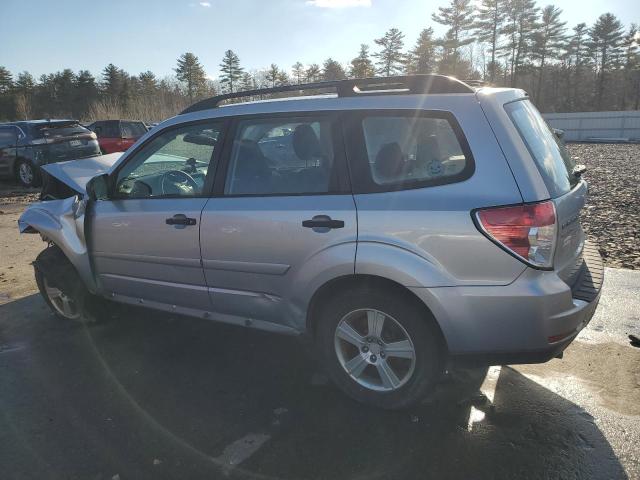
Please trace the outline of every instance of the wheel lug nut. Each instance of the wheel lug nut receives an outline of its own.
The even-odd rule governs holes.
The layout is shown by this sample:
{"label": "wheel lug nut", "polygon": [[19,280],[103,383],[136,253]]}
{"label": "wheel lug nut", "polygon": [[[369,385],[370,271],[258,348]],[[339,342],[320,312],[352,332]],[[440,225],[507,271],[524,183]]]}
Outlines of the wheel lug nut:
{"label": "wheel lug nut", "polygon": [[377,359],[376,355],[371,355],[370,358],[371,362],[375,362],[374,363],[378,360]]}
{"label": "wheel lug nut", "polygon": [[385,352],[383,351],[381,351],[379,355],[380,355],[380,358],[384,359],[385,357]]}
{"label": "wheel lug nut", "polygon": [[378,338],[377,343],[378,345],[382,346],[383,342],[379,339]]}
{"label": "wheel lug nut", "polygon": [[369,347],[365,345],[365,346],[362,347],[362,352],[367,353],[369,351]]}
{"label": "wheel lug nut", "polygon": [[369,343],[372,343],[373,341],[374,340],[370,337],[367,337],[366,341]]}

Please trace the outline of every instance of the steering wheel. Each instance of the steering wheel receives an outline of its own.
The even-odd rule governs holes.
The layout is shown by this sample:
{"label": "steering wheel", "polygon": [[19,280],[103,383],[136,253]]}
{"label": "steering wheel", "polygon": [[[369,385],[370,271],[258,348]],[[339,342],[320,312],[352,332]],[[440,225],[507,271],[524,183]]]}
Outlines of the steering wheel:
{"label": "steering wheel", "polygon": [[[187,193],[185,188],[190,187],[194,193],[200,187],[192,176],[185,172],[180,170],[170,170],[163,173],[161,180],[161,188],[162,194],[182,194]],[[168,191],[166,186],[171,185],[172,191]]]}

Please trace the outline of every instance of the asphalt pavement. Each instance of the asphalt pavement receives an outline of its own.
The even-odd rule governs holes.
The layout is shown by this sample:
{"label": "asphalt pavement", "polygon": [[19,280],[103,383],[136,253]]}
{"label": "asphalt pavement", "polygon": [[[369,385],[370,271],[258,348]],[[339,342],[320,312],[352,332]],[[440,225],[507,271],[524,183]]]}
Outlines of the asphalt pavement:
{"label": "asphalt pavement", "polygon": [[590,325],[560,359],[541,365],[468,370],[451,373],[423,405],[404,412],[387,412],[358,405],[331,386],[315,363],[311,349],[297,339],[189,318],[180,318],[141,309],[118,308],[109,322],[85,327],[56,320],[36,294],[0,305],[0,479],[196,479],[200,478],[297,479],[590,478],[613,479],[640,478],[640,348],[632,347],[625,336],[640,333],[640,271],[607,270],[601,306]]}

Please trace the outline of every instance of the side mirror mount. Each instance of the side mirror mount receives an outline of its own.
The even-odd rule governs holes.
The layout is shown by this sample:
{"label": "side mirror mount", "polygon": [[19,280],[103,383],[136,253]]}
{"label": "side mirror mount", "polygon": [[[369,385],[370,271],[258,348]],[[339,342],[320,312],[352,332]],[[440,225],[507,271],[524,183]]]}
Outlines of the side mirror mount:
{"label": "side mirror mount", "polygon": [[108,200],[109,184],[109,174],[103,174],[92,178],[87,184],[85,188],[87,193],[88,198],[93,201],[100,200]]}
{"label": "side mirror mount", "polygon": [[555,128],[552,129],[552,130],[557,139],[561,141],[564,141],[564,134],[565,134],[564,130]]}

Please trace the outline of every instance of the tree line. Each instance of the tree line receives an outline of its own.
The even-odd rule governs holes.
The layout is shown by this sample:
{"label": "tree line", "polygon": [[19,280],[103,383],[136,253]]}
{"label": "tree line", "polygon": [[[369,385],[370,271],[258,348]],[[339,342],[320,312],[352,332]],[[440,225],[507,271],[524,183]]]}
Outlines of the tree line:
{"label": "tree line", "polygon": [[609,12],[599,16],[592,25],[580,23],[570,28],[562,18],[562,10],[554,5],[539,7],[534,0],[483,0],[475,7],[470,0],[452,0],[431,15],[431,20],[448,28],[442,37],[436,37],[432,27],[426,26],[412,45],[407,45],[404,33],[393,27],[370,44],[363,43],[349,64],[344,65],[330,57],[323,62],[305,65],[298,61],[288,69],[274,63],[262,70],[243,69],[239,56],[232,50],[226,50],[219,66],[220,74],[217,80],[208,79],[204,67],[195,54],[188,52],[178,57],[174,75],[161,78],[149,71],[133,75],[109,63],[97,78],[87,70],[74,71],[67,69],[35,78],[27,71],[14,74],[0,65],[0,120],[51,117],[70,117],[88,120],[100,118],[133,118],[148,121],[157,121],[173,115],[196,100],[221,93],[320,81],[404,74],[439,73],[465,79],[485,82],[490,85],[524,88],[542,111],[579,111],[640,109],[640,34],[635,23],[625,29],[621,21]]}

